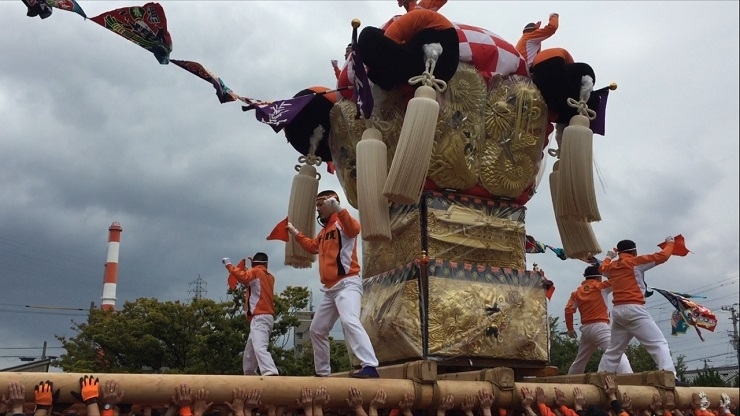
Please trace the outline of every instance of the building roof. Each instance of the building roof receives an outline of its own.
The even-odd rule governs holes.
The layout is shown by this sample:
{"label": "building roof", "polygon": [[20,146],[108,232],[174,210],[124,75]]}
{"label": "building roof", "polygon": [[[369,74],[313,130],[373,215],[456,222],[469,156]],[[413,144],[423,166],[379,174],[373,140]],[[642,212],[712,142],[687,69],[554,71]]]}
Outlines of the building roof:
{"label": "building roof", "polygon": [[48,372],[52,360],[50,357],[45,359],[37,360],[32,362],[24,363],[16,366],[10,367],[4,369],[0,369],[0,372]]}

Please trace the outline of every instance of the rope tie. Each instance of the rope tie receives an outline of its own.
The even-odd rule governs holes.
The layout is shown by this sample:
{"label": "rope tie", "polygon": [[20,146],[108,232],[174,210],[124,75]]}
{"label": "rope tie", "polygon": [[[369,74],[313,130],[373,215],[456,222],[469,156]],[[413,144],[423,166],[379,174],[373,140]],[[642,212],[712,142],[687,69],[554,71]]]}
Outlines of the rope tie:
{"label": "rope tie", "polygon": [[572,98],[567,98],[567,102],[570,107],[577,109],[579,115],[586,116],[589,120],[593,120],[597,116],[595,111],[588,108],[587,102],[583,99],[579,100],[576,100]]}
{"label": "rope tie", "polygon": [[436,60],[432,59],[427,59],[426,64],[426,69],[421,75],[410,78],[408,82],[411,85],[421,84],[422,85],[431,87],[435,89],[436,91],[441,93],[445,91],[447,87],[447,83],[443,80],[437,79],[433,76],[433,72],[435,68],[436,64]]}
{"label": "rope tie", "polygon": [[375,127],[382,131],[383,130],[387,130],[391,128],[391,123],[386,121],[381,120],[377,115],[372,115],[370,119],[372,123],[369,127]]}
{"label": "rope tie", "polygon": [[[295,171],[299,172],[301,168],[301,164],[305,165],[318,166],[322,163],[322,158],[313,154],[315,153],[310,153],[306,155],[301,155],[298,159],[299,164],[294,166]],[[318,178],[317,179],[321,180],[321,174],[317,173]]]}

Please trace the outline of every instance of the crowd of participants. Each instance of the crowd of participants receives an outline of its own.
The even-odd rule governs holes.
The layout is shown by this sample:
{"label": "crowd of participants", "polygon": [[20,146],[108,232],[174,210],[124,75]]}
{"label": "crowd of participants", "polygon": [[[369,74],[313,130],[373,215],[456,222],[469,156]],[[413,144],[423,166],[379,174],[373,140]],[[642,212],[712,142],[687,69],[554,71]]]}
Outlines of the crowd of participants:
{"label": "crowd of participants", "polygon": [[609,406],[587,405],[587,400],[580,388],[573,388],[572,408],[564,391],[554,388],[555,397],[548,397],[540,386],[533,391],[526,387],[521,387],[518,404],[511,408],[496,408],[492,391],[482,389],[477,394],[458,397],[448,395],[442,399],[436,409],[414,409],[414,392],[405,393],[399,403],[388,403],[385,390],[380,389],[368,400],[357,387],[349,387],[342,408],[328,407],[330,396],[326,386],[319,386],[315,391],[305,386],[291,403],[262,403],[262,390],[240,387],[233,389],[231,401],[220,404],[209,402],[209,391],[205,388],[194,388],[186,383],[176,386],[168,404],[163,407],[128,402],[122,385],[113,378],[100,383],[98,378],[91,375],[80,378],[78,392],[72,392],[78,404],[57,403],[59,390],[55,390],[52,381],[42,381],[35,385],[33,408],[26,401],[26,388],[22,383],[10,382],[7,391],[0,398],[0,415],[13,416],[85,416],[314,416],[432,416],[436,411],[436,416],[491,416],[495,413],[499,416],[730,416],[737,406],[724,392],[719,402],[712,406],[704,392],[693,393],[690,407],[682,409],[675,406],[673,392],[666,391],[664,395],[654,394],[651,406],[643,409],[634,408],[630,397],[625,392],[619,397],[616,384],[611,376],[606,376],[603,391],[608,398]]}

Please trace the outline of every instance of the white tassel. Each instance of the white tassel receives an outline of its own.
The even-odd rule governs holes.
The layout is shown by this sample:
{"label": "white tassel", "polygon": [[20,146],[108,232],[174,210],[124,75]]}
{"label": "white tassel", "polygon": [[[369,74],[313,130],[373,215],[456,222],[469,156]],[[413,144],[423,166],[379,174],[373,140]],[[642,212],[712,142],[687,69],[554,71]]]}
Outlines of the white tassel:
{"label": "white tassel", "polygon": [[388,201],[383,195],[383,187],[386,180],[388,170],[387,165],[387,147],[382,140],[382,134],[377,128],[368,128],[363,133],[362,139],[356,146],[356,159],[358,199],[359,212],[362,229],[362,239],[369,241],[389,241],[391,237],[391,228],[390,223]]}
{"label": "white tassel", "polygon": [[595,194],[593,171],[593,132],[589,129],[590,121],[586,116],[578,115],[572,117],[569,126],[564,129],[562,146],[559,150],[561,169],[559,177],[559,188],[556,209],[556,216],[560,218],[586,222],[600,221],[601,219]]}
{"label": "white tassel", "polygon": [[[320,176],[313,165],[321,165],[321,158],[315,156],[316,149],[325,132],[324,128],[320,124],[314,130],[312,135],[309,139],[309,150],[308,154],[299,158],[299,162],[305,163],[301,168],[297,164],[295,169],[299,172],[294,176],[288,210],[288,221],[305,235],[312,237],[315,233],[315,222],[316,208],[315,201],[318,190]],[[304,250],[291,234],[285,248],[285,259],[284,264],[296,268],[310,268],[316,256]]]}
{"label": "white tassel", "polygon": [[[315,202],[318,191],[319,180],[317,178],[317,172],[314,166],[310,165],[304,165],[299,169],[298,174],[294,177],[292,185],[288,211],[288,220],[299,230],[305,235],[311,237],[315,234],[315,219],[316,207]],[[304,250],[291,235],[289,240],[286,244],[285,253],[285,265],[291,266],[297,268],[310,268],[316,256]]]}
{"label": "white tassel", "polygon": [[402,205],[414,204],[418,202],[429,166],[439,112],[439,105],[436,100],[436,91],[430,86],[419,86],[415,93],[415,97],[410,100],[408,104],[397,147],[383,191],[383,195],[389,200]]}
{"label": "white tassel", "polygon": [[[556,216],[556,223],[564,252],[568,258],[585,260],[592,256],[602,252],[590,223],[561,218]],[[560,161],[556,161],[553,166],[553,170],[549,177],[550,187],[553,204],[553,209],[555,210],[559,197],[559,176],[563,174],[559,169]]]}

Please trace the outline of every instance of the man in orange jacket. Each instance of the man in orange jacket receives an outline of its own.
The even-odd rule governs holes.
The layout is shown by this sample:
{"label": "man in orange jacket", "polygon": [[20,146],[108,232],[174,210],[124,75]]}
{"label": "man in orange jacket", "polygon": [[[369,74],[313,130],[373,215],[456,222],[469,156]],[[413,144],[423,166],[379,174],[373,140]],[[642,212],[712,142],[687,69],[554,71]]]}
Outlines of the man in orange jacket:
{"label": "man in orange jacket", "polygon": [[614,372],[618,367],[621,355],[624,353],[632,338],[636,338],[646,349],[656,363],[659,369],[676,373],[667,341],[659,328],[645,307],[646,300],[644,294],[647,288],[644,279],[644,272],[667,261],[672,254],[674,246],[674,237],[668,237],[664,248],[659,252],[638,256],[635,243],[630,240],[621,240],[614,250],[607,253],[607,257],[600,266],[600,272],[607,276],[612,285],[613,297],[611,343],[601,359],[598,371]]}
{"label": "man in orange jacket", "polygon": [[250,330],[243,355],[243,369],[244,375],[256,375],[258,367],[262,376],[269,376],[278,375],[278,370],[268,349],[270,337],[274,323],[274,302],[273,298],[275,278],[267,271],[268,257],[264,252],[259,252],[250,258],[252,267],[246,270],[233,266],[228,257],[223,258],[222,262],[233,277],[247,288],[244,307],[250,326]]}
{"label": "man in orange jacket", "polygon": [[[609,346],[611,337],[611,330],[609,326],[609,314],[606,303],[606,299],[611,290],[611,281],[602,282],[602,276],[598,266],[588,266],[584,272],[584,280],[576,291],[573,291],[565,308],[565,319],[568,337],[577,338],[573,323],[575,311],[579,311],[581,323],[580,329],[581,335],[577,357],[569,368],[568,374],[584,374],[586,364],[595,351],[599,347],[605,352]],[[622,354],[617,373],[633,373],[626,355]]]}
{"label": "man in orange jacket", "polygon": [[320,279],[323,286],[324,297],[316,309],[309,331],[314,353],[315,371],[317,376],[326,376],[331,375],[329,334],[336,321],[340,319],[349,348],[361,363],[362,369],[351,374],[357,378],[378,378],[377,368],[378,362],[371,341],[360,321],[361,303],[363,289],[357,253],[357,240],[361,230],[360,223],[341,207],[337,193],[330,190],[319,192],[316,199],[318,217],[323,227],[315,238],[306,237],[289,222],[286,228],[303,249],[318,256]]}
{"label": "man in orange jacket", "polygon": [[521,37],[516,45],[516,49],[524,58],[528,66],[532,65],[534,58],[541,50],[541,46],[542,42],[552,36],[557,30],[559,26],[559,15],[555,13],[550,14],[548,23],[545,27],[541,27],[541,22],[527,24],[524,29]]}

